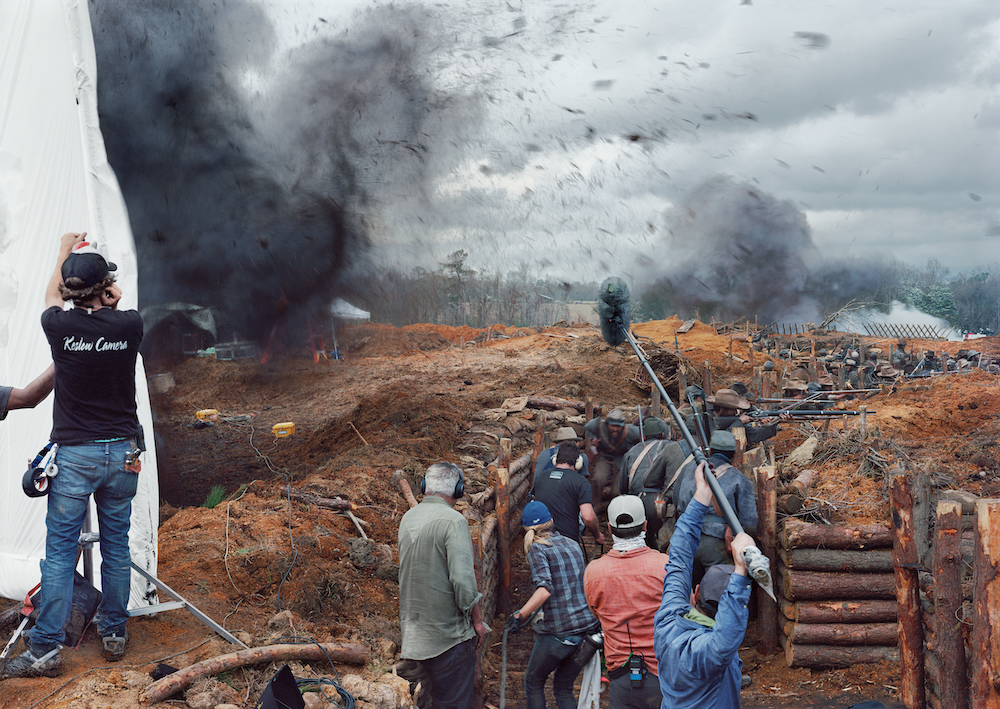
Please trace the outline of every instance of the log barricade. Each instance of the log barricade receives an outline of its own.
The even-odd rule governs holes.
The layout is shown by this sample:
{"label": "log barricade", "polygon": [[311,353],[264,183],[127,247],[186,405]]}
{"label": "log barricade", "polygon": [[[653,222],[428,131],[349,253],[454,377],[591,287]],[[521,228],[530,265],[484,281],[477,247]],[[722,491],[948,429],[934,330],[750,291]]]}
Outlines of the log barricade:
{"label": "log barricade", "polygon": [[789,517],[779,526],[775,588],[779,598],[779,640],[789,667],[827,668],[844,667],[859,663],[898,660],[897,637],[897,606],[891,554],[892,534],[887,524],[849,526],[811,524]]}
{"label": "log barricade", "polygon": [[[1000,709],[1000,534],[1000,499],[979,499],[964,491],[943,490],[918,500],[917,491],[927,489],[921,473],[912,477],[913,496],[898,494],[896,487],[905,488],[900,476],[894,477],[893,512],[897,537],[905,537],[907,519],[912,520],[914,546],[921,557],[914,563],[913,552],[896,560],[897,576],[908,573],[918,578],[918,603],[912,603],[913,586],[896,588],[900,603],[900,643],[919,630],[922,642],[916,649],[921,658],[919,674],[914,671],[915,662],[902,662],[901,696],[907,709],[926,706],[935,709]],[[905,546],[903,538],[896,545]],[[912,598],[904,605],[906,595]]]}

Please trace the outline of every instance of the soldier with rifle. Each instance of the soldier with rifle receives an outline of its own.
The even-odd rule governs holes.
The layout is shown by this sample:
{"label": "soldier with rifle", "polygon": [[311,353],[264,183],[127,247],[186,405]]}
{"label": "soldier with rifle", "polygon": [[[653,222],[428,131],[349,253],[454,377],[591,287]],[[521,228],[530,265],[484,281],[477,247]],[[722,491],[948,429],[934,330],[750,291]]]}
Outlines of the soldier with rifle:
{"label": "soldier with rifle", "polygon": [[[778,423],[791,420],[787,413],[780,413],[776,416],[755,419],[747,413],[751,408],[750,402],[731,389],[721,389],[713,396],[707,397],[706,401],[713,405],[714,419],[714,428],[718,430],[731,431],[736,428],[744,428],[748,446],[752,446],[771,438],[777,434]],[[756,425],[747,425],[754,421]]]}

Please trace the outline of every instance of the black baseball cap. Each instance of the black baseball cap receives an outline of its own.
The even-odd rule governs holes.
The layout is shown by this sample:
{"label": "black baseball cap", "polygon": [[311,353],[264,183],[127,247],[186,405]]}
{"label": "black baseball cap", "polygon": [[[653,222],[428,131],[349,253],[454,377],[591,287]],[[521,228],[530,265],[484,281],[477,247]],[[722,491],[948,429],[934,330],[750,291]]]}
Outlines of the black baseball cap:
{"label": "black baseball cap", "polygon": [[82,242],[66,259],[62,265],[61,272],[64,282],[71,278],[79,278],[83,283],[83,287],[90,287],[101,283],[112,272],[117,270],[117,265],[106,260],[95,248],[95,244],[87,242]]}

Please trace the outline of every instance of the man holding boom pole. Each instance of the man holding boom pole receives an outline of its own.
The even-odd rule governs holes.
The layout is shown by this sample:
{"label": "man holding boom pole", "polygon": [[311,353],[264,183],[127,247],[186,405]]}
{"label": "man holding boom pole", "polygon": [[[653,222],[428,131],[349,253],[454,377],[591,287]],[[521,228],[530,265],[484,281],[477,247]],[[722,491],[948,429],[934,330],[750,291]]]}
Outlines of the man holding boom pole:
{"label": "man holding boom pole", "polygon": [[698,545],[704,517],[712,511],[713,494],[706,479],[706,463],[700,463],[695,472],[697,488],[693,498],[680,518],[671,541],[670,561],[667,565],[660,608],[654,617],[654,649],[657,662],[663,709],[738,708],[743,666],[738,651],[746,630],[749,615],[748,604],[752,585],[742,551],[755,545],[753,539],[744,532],[737,534],[732,543],[734,570],[714,609],[705,601],[707,594],[702,594],[704,584],[692,587],[692,575],[695,551]]}

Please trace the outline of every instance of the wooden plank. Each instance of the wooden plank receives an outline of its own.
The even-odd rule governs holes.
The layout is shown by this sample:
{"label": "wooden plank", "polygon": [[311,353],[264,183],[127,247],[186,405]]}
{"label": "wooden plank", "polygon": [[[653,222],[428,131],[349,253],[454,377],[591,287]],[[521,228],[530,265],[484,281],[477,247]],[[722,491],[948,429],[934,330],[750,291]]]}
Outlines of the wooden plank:
{"label": "wooden plank", "polygon": [[694,325],[697,321],[696,317],[695,319],[686,320],[681,326],[677,328],[676,333],[687,333]]}
{"label": "wooden plank", "polygon": [[828,668],[841,668],[850,667],[863,663],[898,662],[899,654],[897,647],[877,646],[865,647],[861,646],[847,647],[828,645],[798,645],[791,643],[787,643],[785,654],[787,666],[819,669]]}
{"label": "wooden plank", "polygon": [[996,634],[1000,631],[1000,499],[983,499],[976,504],[976,512],[974,585],[974,611],[972,635],[973,661],[971,696],[973,709],[997,709],[1000,705],[1000,641]]}
{"label": "wooden plank", "polygon": [[932,563],[930,539],[930,523],[934,510],[933,489],[927,472],[919,471],[913,475],[912,483],[914,535],[917,551],[918,562],[930,569]]}
{"label": "wooden plank", "polygon": [[899,609],[899,644],[901,668],[901,698],[907,709],[923,709],[925,702],[923,651],[923,633],[917,565],[919,560],[916,541],[914,537],[913,500],[909,477],[902,470],[895,470],[891,475],[892,482],[891,497],[893,516],[893,560],[895,568],[896,596]]}
{"label": "wooden plank", "polygon": [[936,653],[941,665],[938,693],[946,706],[965,707],[969,705],[969,692],[962,624],[959,619],[963,601],[962,585],[961,515],[962,505],[954,501],[943,501],[938,503],[936,513],[936,537],[933,551],[935,626]]}
{"label": "wooden plank", "polygon": [[746,429],[742,427],[731,429],[734,436],[736,444],[736,449],[730,463],[740,471],[747,470],[744,466],[744,455],[747,443],[746,438]]}

